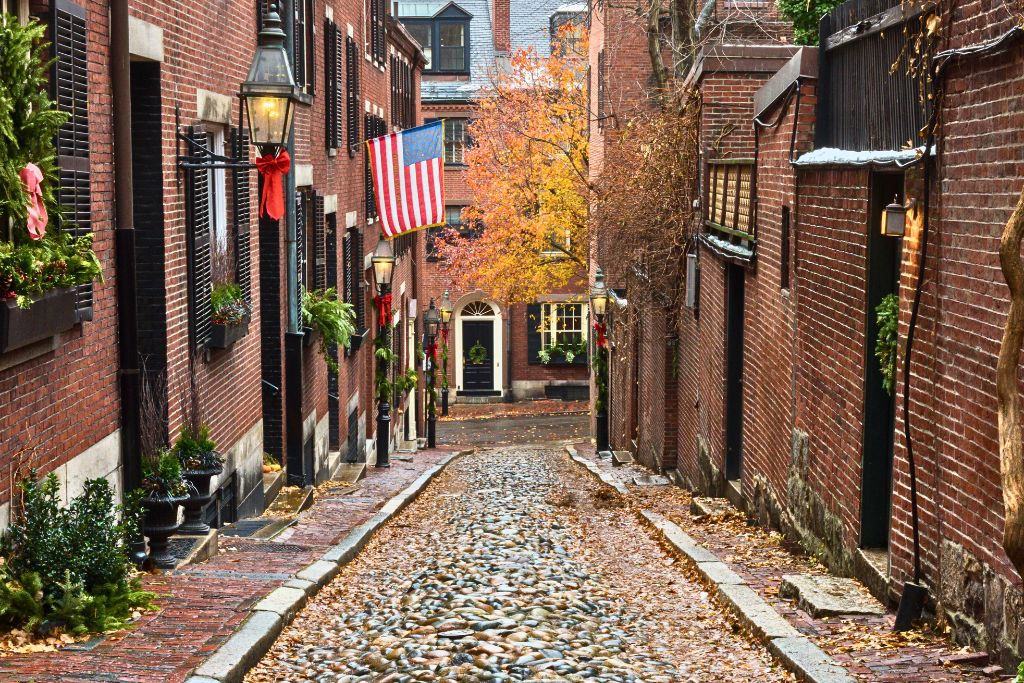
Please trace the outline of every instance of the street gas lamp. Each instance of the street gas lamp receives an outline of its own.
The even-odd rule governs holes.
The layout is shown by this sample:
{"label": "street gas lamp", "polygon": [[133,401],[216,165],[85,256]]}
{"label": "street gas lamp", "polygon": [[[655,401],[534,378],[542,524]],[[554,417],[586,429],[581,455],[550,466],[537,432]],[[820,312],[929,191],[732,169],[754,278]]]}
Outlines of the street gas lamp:
{"label": "street gas lamp", "polygon": [[595,275],[595,281],[590,291],[590,299],[592,310],[598,322],[602,321],[606,313],[608,304],[610,297],[608,289],[604,280],[603,270],[598,268]]}
{"label": "street gas lamp", "polygon": [[295,81],[285,44],[286,36],[282,28],[277,2],[271,1],[263,18],[263,27],[258,35],[257,48],[246,79],[241,85],[240,92],[245,101],[251,139],[251,143],[266,150],[283,147],[287,144],[293,123],[295,104],[301,92]]}
{"label": "street gas lamp", "polygon": [[606,327],[604,320],[610,298],[610,294],[604,279],[603,269],[598,268],[595,275],[595,280],[590,290],[590,301],[595,320],[593,327],[596,336],[595,351],[592,362],[597,394],[594,404],[595,420],[595,437],[597,452],[609,451],[608,380]]}
{"label": "street gas lamp", "polygon": [[383,239],[379,239],[371,258],[378,294],[383,295],[387,293],[385,290],[389,289],[392,281],[393,271],[396,260],[390,241]]}
{"label": "street gas lamp", "polygon": [[435,305],[435,300],[431,298],[429,307],[423,317],[427,341],[426,347],[427,395],[427,448],[436,448],[436,405],[435,398],[437,338],[441,321],[441,316]]}
{"label": "street gas lamp", "polygon": [[907,207],[898,201],[898,197],[894,197],[893,202],[886,206],[882,213],[881,222],[881,233],[883,236],[896,237],[903,237],[905,233]]}
{"label": "street gas lamp", "polygon": [[[371,258],[377,291],[377,302],[378,322],[377,335],[385,348],[390,347],[391,313],[391,284],[395,259],[391,243],[384,239],[379,239]],[[378,404],[376,452],[377,450],[376,466],[382,468],[389,467],[390,423],[390,392],[382,392],[377,396]],[[390,371],[390,363],[387,355],[377,355],[377,372],[380,377],[388,378]]]}
{"label": "street gas lamp", "polygon": [[448,360],[448,353],[449,325],[453,311],[453,307],[448,290],[444,290],[440,306],[441,333],[442,339],[442,387],[441,392],[442,412],[442,416],[449,416],[449,393],[447,377],[448,369],[447,358]]}

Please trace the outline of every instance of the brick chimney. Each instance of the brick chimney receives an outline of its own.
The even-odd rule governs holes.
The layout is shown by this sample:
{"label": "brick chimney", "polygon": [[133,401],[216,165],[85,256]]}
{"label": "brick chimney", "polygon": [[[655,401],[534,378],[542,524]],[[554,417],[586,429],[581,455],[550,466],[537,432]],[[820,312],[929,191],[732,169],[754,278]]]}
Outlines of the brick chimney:
{"label": "brick chimney", "polygon": [[491,0],[491,14],[494,49],[500,53],[508,54],[511,49],[510,24],[510,0]]}

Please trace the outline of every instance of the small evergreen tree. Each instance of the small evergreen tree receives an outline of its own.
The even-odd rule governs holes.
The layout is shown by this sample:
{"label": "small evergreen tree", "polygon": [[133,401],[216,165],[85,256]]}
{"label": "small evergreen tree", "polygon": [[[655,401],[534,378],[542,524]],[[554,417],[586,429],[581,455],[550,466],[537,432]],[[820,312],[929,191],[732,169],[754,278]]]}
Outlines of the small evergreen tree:
{"label": "small evergreen tree", "polygon": [[835,7],[841,4],[842,0],[777,0],[777,5],[781,15],[793,23],[794,33],[794,43],[805,45],[817,45],[819,41],[819,27],[821,18]]}

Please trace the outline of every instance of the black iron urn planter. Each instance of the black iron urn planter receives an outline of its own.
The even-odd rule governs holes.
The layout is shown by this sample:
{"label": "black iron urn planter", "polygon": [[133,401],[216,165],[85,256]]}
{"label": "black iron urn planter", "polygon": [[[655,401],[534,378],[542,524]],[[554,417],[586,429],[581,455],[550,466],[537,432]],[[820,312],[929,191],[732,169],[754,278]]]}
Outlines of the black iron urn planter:
{"label": "black iron urn planter", "polygon": [[208,343],[208,348],[220,350],[229,348],[240,339],[248,334],[250,317],[246,316],[242,321],[236,324],[213,324],[210,339]]}
{"label": "black iron urn planter", "polygon": [[18,349],[48,338],[72,328],[76,323],[76,296],[74,287],[51,290],[39,296],[32,296],[32,305],[26,309],[19,308],[13,299],[0,302],[0,353]]}
{"label": "black iron urn planter", "polygon": [[141,499],[141,504],[145,511],[142,522],[142,532],[149,540],[149,556],[156,567],[163,569],[173,569],[176,564],[176,559],[168,550],[168,538],[178,530],[178,507],[187,500],[189,496],[172,497],[147,495]]}
{"label": "black iron urn planter", "polygon": [[184,469],[182,475],[191,485],[192,492],[182,504],[184,509],[184,519],[177,531],[181,534],[192,535],[206,535],[210,530],[210,526],[204,522],[203,512],[213,497],[210,487],[212,477],[220,474],[223,470],[223,466],[202,470],[192,470]]}

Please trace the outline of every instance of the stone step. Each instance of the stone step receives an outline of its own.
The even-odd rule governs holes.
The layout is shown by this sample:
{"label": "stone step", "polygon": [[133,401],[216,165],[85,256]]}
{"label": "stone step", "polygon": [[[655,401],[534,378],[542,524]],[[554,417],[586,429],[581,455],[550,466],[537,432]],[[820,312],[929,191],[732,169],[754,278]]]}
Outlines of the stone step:
{"label": "stone step", "polygon": [[364,478],[367,472],[367,467],[366,463],[341,463],[335,475],[334,479],[343,481],[348,483],[353,484]]}
{"label": "stone step", "polygon": [[274,501],[278,495],[285,481],[285,475],[282,469],[277,471],[263,474],[264,497],[264,506],[269,507]]}
{"label": "stone step", "polygon": [[627,464],[632,464],[634,461],[633,454],[629,451],[613,451],[612,456],[612,461],[614,465],[619,466]]}
{"label": "stone step", "polygon": [[860,582],[854,579],[822,575],[801,575],[784,575],[779,590],[779,597],[794,600],[799,608],[816,618],[821,617],[845,615],[882,615],[886,613],[884,606],[873,597]]}

